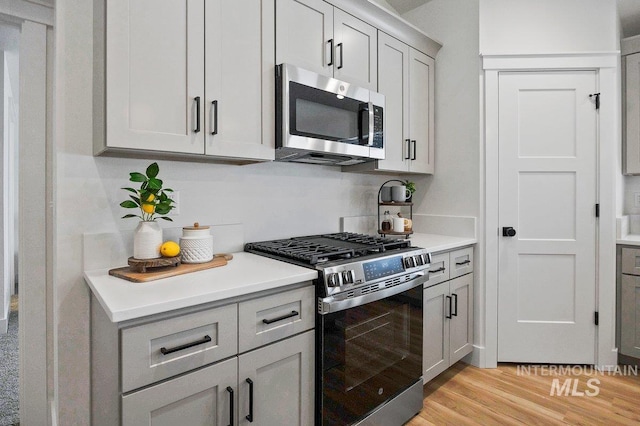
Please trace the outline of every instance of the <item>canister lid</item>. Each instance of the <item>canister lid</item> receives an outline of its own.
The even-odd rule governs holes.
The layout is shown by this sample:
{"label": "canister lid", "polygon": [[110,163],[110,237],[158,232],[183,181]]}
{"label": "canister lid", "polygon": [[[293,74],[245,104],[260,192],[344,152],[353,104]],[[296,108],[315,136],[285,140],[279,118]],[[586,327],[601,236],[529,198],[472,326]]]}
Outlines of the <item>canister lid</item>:
{"label": "canister lid", "polygon": [[205,230],[209,229],[209,226],[199,226],[201,225],[197,222],[195,222],[193,226],[194,227],[183,227],[183,230]]}

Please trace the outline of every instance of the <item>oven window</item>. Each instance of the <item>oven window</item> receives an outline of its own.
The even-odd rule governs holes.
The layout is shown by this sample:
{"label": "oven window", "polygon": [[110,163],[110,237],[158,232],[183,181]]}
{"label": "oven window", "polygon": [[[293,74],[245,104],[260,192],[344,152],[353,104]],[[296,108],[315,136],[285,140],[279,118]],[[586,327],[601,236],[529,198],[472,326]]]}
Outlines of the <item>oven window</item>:
{"label": "oven window", "polygon": [[395,396],[419,380],[422,374],[422,285],[401,294],[332,314],[322,316],[322,349],[318,356],[322,357],[320,384],[322,395],[322,425],[349,424],[363,417],[387,400]]}
{"label": "oven window", "polygon": [[360,144],[360,125],[362,102],[346,97],[340,99],[332,93],[293,82],[289,82],[290,96],[290,132],[295,135],[342,142],[345,143]]}

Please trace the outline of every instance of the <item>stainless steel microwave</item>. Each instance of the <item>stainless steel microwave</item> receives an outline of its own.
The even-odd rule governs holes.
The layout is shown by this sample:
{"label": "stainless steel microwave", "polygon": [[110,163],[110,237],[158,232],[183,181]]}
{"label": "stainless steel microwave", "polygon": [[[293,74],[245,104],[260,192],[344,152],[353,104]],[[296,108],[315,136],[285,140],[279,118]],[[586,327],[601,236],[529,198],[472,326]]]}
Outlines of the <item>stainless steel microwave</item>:
{"label": "stainless steel microwave", "polygon": [[276,65],[276,160],[285,161],[335,165],[350,165],[385,158],[383,119],[385,98],[382,94],[287,64]]}

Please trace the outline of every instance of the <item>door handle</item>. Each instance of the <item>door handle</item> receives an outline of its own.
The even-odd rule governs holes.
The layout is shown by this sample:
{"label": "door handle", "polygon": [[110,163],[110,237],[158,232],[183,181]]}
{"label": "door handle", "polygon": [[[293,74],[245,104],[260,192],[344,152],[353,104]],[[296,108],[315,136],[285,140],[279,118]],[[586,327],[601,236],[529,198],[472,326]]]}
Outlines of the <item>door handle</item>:
{"label": "door handle", "polygon": [[253,386],[254,386],[253,381],[249,378],[247,378],[246,381],[249,385],[249,414],[245,417],[251,424],[253,421],[253,395],[254,391]]}
{"label": "door handle", "polygon": [[406,160],[410,160],[411,158],[410,152],[411,150],[411,140],[409,139],[405,139],[406,144],[407,142],[407,147],[406,156],[403,158]]}
{"label": "door handle", "polygon": [[449,314],[446,314],[445,312],[445,318],[450,319],[452,318],[452,297],[447,295],[445,297],[448,303],[448,310]]}
{"label": "door handle", "polygon": [[212,106],[214,111],[213,120],[213,129],[211,133],[211,135],[216,135],[218,132],[218,103],[217,99],[212,101]]}
{"label": "door handle", "polygon": [[[334,60],[334,41],[332,37],[327,43],[329,44],[330,50],[330,59],[328,64],[326,65],[329,66],[333,66]],[[326,56],[326,52],[325,50],[325,54]]]}
{"label": "door handle", "polygon": [[194,99],[196,103],[196,128],[194,129],[194,133],[199,133],[200,131],[200,107],[201,109],[200,100],[200,96],[196,96]]}
{"label": "door handle", "polygon": [[230,409],[229,422],[230,420],[229,426],[234,426],[234,393],[233,389],[229,386],[225,390],[229,393],[230,401],[229,407]]}
{"label": "door handle", "polygon": [[516,235],[516,231],[513,227],[507,226],[509,227],[503,227],[502,230],[502,236],[505,237],[513,237]]}
{"label": "door handle", "polygon": [[452,293],[452,297],[455,299],[454,302],[454,311],[451,312],[451,316],[457,316],[458,308],[458,296],[456,293]]}
{"label": "door handle", "polygon": [[413,154],[411,158],[411,160],[416,160],[417,156],[416,151],[416,140],[411,140],[411,142],[413,145]]}
{"label": "door handle", "polygon": [[339,57],[340,65],[337,66],[337,69],[342,69],[343,67],[343,43],[341,42],[336,45],[336,51],[339,47],[340,48],[340,52]]}

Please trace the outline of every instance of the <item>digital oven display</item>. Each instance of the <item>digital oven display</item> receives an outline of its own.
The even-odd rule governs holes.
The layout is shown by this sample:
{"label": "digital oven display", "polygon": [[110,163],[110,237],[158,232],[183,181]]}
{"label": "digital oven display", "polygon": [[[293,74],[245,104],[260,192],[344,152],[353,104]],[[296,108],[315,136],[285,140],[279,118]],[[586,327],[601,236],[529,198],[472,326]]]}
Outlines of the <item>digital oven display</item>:
{"label": "digital oven display", "polygon": [[373,280],[396,274],[404,272],[404,269],[402,260],[402,256],[398,256],[364,263],[363,267],[366,281]]}

